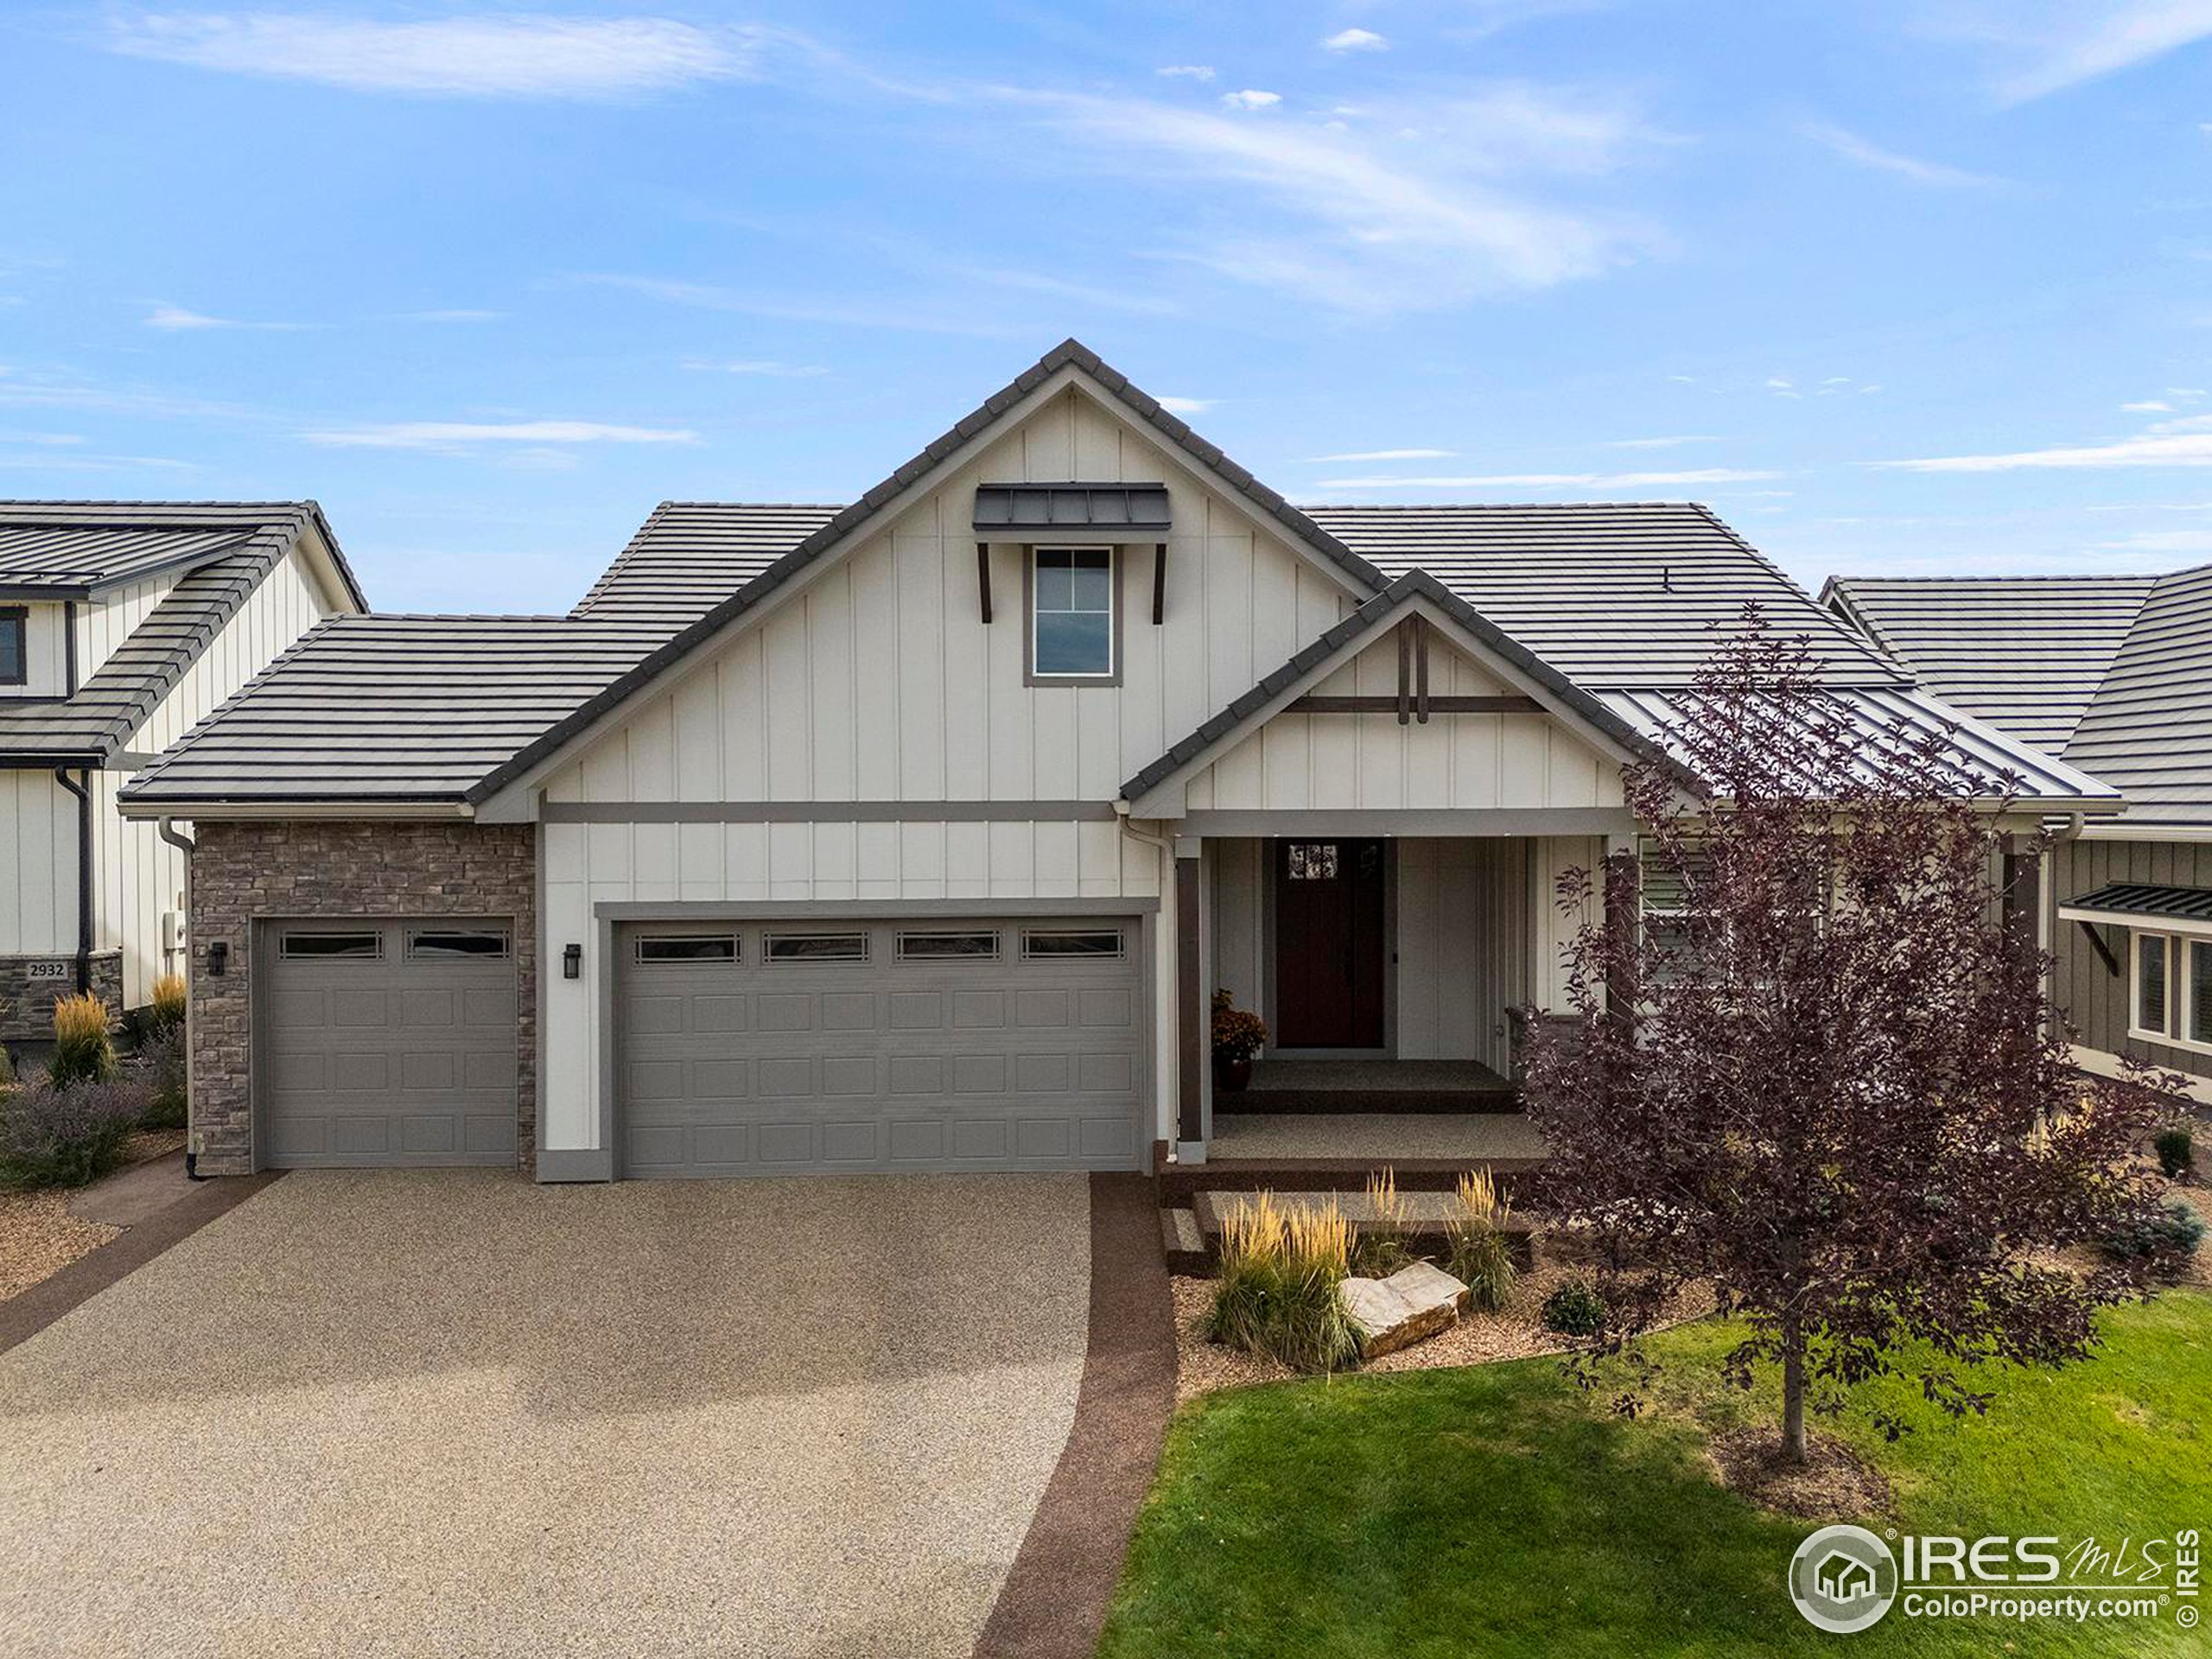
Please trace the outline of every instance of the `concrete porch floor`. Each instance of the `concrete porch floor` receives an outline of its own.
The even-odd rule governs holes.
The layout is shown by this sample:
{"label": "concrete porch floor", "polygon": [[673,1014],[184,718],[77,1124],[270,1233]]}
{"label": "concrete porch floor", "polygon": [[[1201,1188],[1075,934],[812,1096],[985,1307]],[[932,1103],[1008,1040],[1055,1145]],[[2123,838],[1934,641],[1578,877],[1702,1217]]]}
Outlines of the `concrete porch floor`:
{"label": "concrete porch floor", "polygon": [[1255,1064],[1250,1088],[1255,1091],[1316,1091],[1376,1093],[1493,1091],[1510,1088],[1509,1081],[1477,1061],[1459,1060],[1306,1058],[1278,1055]]}
{"label": "concrete porch floor", "polygon": [[1237,1160],[1357,1160],[1376,1167],[1399,1160],[1445,1160],[1471,1163],[1501,1160],[1541,1160],[1548,1154],[1544,1141],[1525,1116],[1513,1113],[1391,1114],[1388,1113],[1228,1113],[1217,1108],[1209,1153],[1210,1166]]}

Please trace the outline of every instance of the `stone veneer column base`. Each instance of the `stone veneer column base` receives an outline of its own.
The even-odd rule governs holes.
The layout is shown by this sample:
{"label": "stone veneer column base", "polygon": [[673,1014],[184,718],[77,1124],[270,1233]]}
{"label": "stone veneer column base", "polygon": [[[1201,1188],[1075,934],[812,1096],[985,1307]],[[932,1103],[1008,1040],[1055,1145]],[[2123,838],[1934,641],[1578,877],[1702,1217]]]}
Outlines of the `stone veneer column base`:
{"label": "stone veneer column base", "polygon": [[[0,957],[0,1039],[35,1043],[52,1039],[52,1008],[54,999],[74,994],[74,951]],[[123,1011],[123,967],[120,951],[94,952],[89,959],[90,988],[118,1018]],[[64,963],[67,976],[60,981],[30,978],[32,966]]]}

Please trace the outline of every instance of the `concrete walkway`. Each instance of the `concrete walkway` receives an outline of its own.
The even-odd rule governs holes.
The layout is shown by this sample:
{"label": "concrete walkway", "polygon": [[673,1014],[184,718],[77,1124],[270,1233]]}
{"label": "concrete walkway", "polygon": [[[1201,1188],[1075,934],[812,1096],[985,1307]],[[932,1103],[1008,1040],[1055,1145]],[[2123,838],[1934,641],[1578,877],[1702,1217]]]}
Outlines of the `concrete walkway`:
{"label": "concrete walkway", "polygon": [[0,1651],[14,1656],[205,1654],[965,1656],[982,1626],[1067,1438],[1084,1357],[1090,1279],[1087,1185],[1082,1177],[889,1178],[543,1188],[501,1173],[299,1173],[258,1193],[0,1357]]}

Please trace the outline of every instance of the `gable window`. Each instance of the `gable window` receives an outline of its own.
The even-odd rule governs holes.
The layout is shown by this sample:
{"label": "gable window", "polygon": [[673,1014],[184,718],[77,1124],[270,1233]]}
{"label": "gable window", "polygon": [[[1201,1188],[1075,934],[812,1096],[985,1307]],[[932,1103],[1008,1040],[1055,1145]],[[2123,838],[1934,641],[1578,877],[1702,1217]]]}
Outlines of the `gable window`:
{"label": "gable window", "polygon": [[2173,939],[2164,934],[2139,931],[2133,933],[2133,961],[2131,1016],[2132,1034],[2162,1040],[2170,1035],[2170,993]]}
{"label": "gable window", "polygon": [[28,609],[22,607],[0,607],[0,686],[21,686],[28,683]]}
{"label": "gable window", "polygon": [[1030,672],[1034,681],[1084,680],[1111,682],[1118,674],[1115,555],[1111,548],[1039,548],[1034,550],[1031,571]]}

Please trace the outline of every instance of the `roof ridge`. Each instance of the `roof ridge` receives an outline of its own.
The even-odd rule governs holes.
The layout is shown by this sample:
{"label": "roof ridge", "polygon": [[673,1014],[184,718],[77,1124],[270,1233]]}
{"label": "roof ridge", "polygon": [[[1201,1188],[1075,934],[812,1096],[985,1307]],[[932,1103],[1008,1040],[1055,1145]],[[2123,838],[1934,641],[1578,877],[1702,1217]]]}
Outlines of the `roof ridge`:
{"label": "roof ridge", "polygon": [[1335,512],[1535,511],[1662,509],[1711,512],[1703,504],[1688,500],[1651,499],[1648,500],[1580,500],[1560,502],[1462,502],[1348,503],[1324,502],[1305,504],[1302,511]]}

